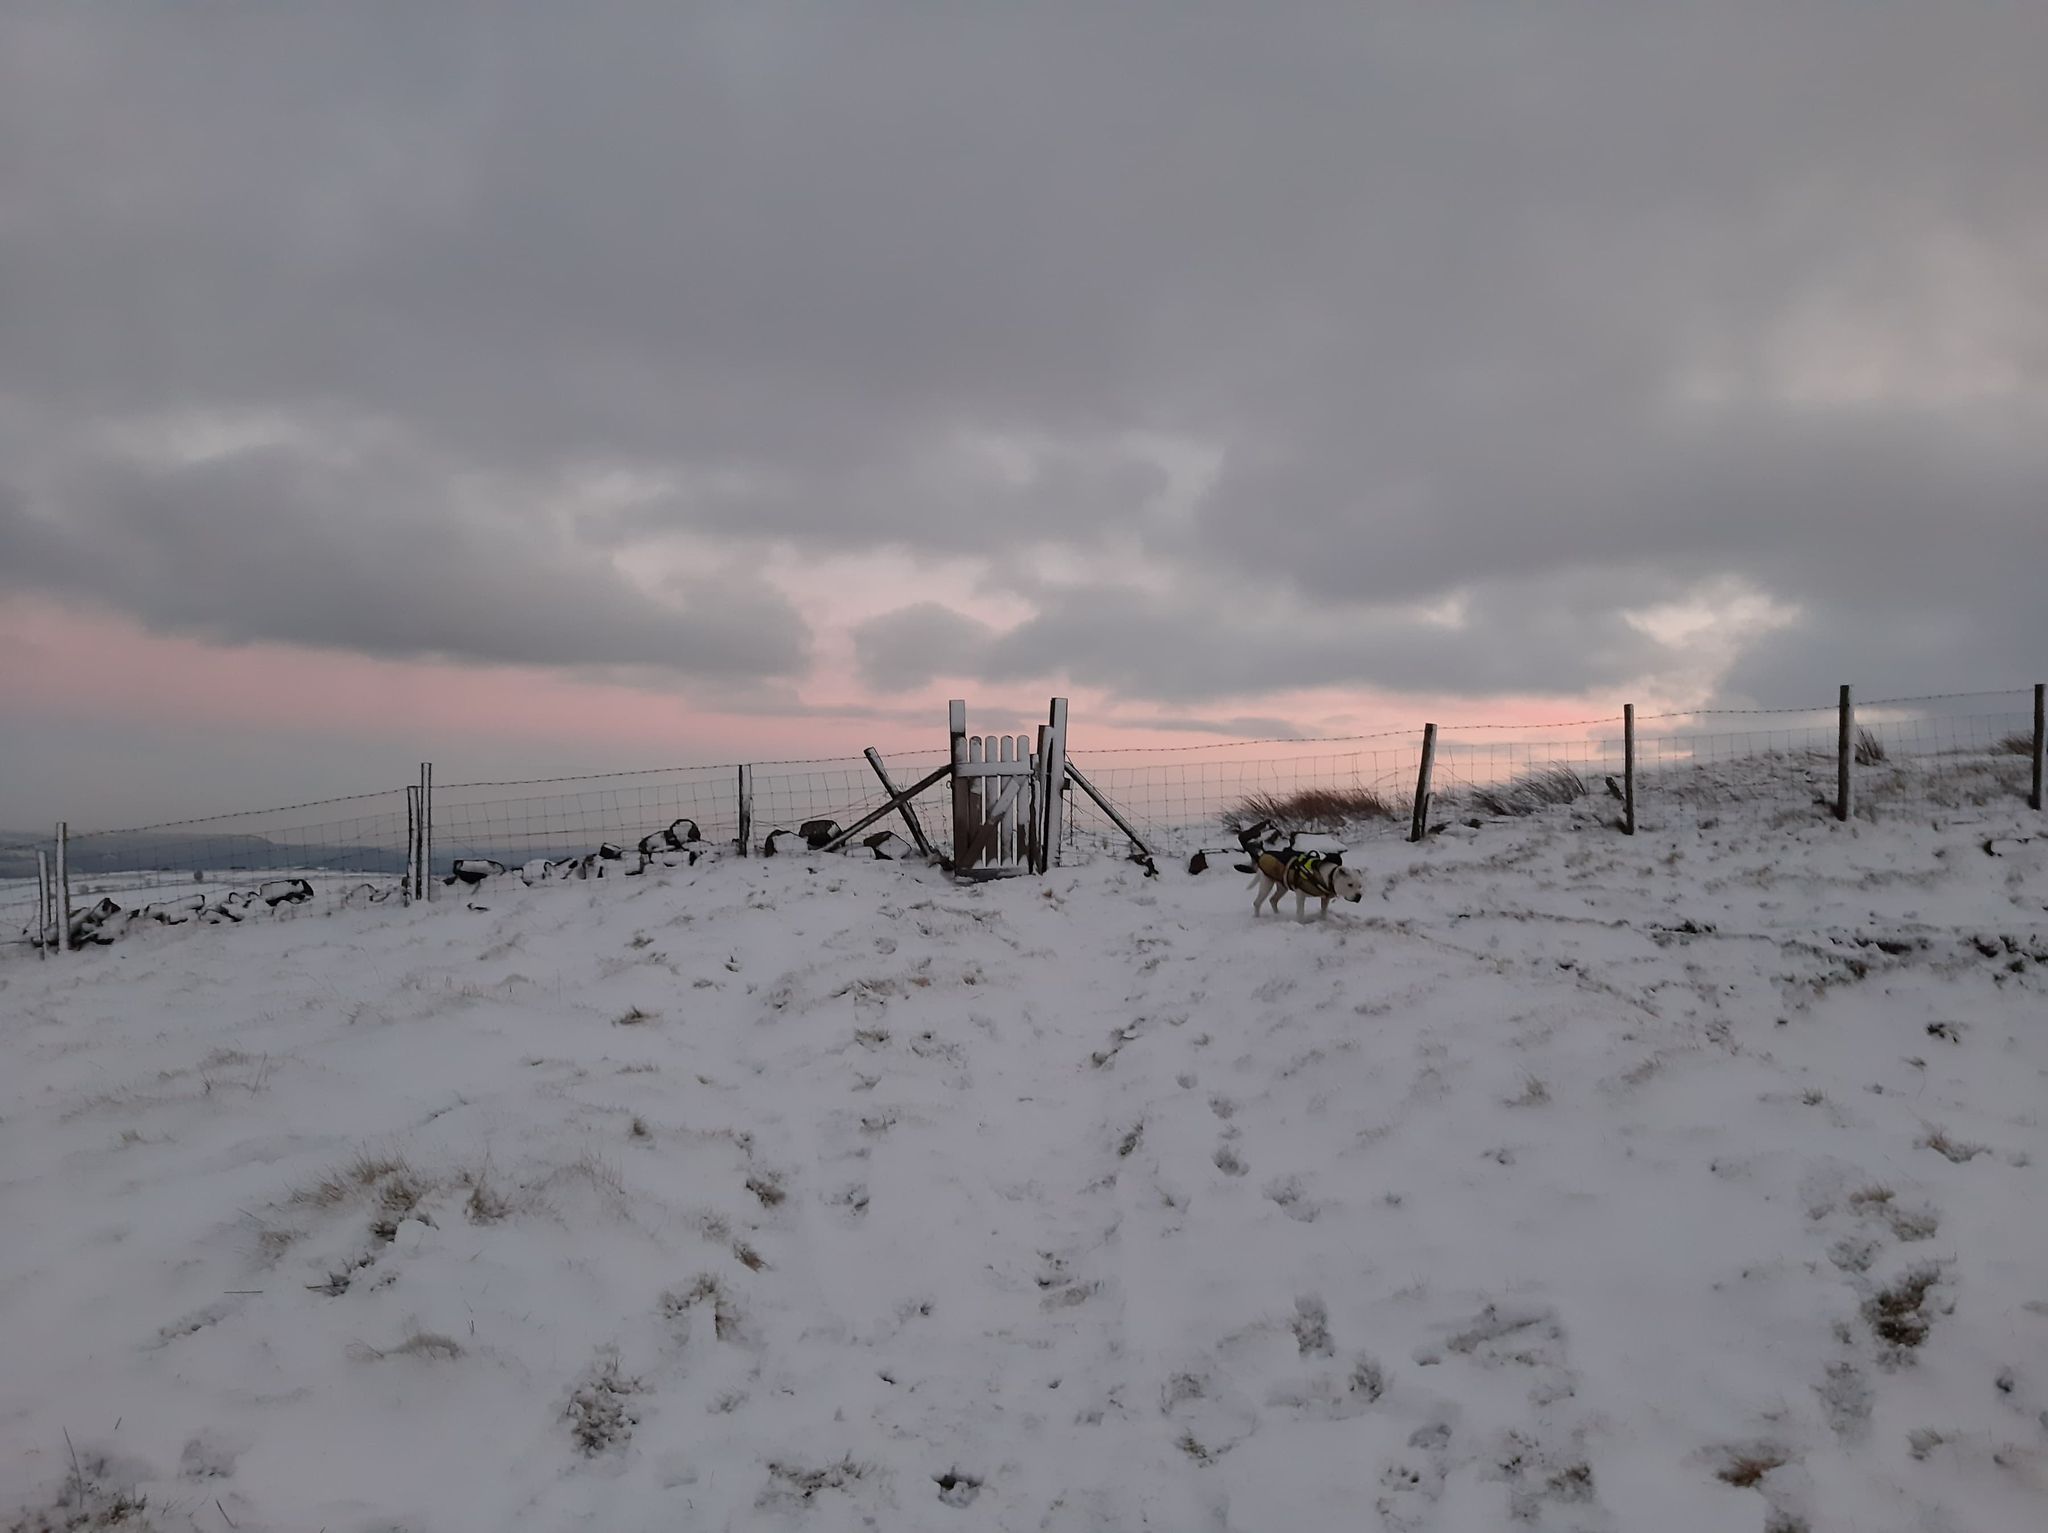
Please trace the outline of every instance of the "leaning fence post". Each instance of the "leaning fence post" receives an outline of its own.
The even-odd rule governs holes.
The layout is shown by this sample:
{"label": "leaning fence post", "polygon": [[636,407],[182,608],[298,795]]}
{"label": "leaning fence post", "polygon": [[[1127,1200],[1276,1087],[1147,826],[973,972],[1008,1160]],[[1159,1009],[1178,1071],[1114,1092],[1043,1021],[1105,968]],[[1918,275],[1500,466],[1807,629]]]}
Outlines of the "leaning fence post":
{"label": "leaning fence post", "polygon": [[48,852],[37,849],[37,945],[40,957],[47,957],[52,934],[51,910],[53,899]]}
{"label": "leaning fence post", "polygon": [[1836,807],[1836,819],[1847,822],[1853,813],[1853,797],[1854,709],[1851,685],[1844,684],[1840,686],[1838,736],[1838,791]]}
{"label": "leaning fence post", "polygon": [[1410,841],[1418,844],[1426,836],[1430,797],[1430,788],[1437,732],[1437,725],[1432,722],[1425,725],[1419,770],[1412,814]]}
{"label": "leaning fence post", "polygon": [[1636,833],[1636,760],[1635,705],[1624,704],[1624,833],[1632,836]]}
{"label": "leaning fence post", "polygon": [[57,822],[55,838],[55,878],[53,891],[56,899],[57,939],[62,950],[71,951],[74,947],[72,932],[70,891],[68,863],[68,822]]}
{"label": "leaning fence post", "polygon": [[745,857],[750,854],[753,816],[753,773],[751,765],[742,764],[737,769],[738,816],[737,839],[738,856]]}
{"label": "leaning fence post", "polygon": [[[921,854],[928,858],[931,856],[931,848],[913,807],[906,801],[901,806],[900,812]],[[895,799],[898,791],[886,769],[878,750],[870,745],[864,752],[866,759],[876,774],[890,799]]]}
{"label": "leaning fence post", "polygon": [[2036,683],[2033,690],[2032,780],[2029,804],[2036,812],[2044,808],[2044,761],[2048,761],[2048,685]]}

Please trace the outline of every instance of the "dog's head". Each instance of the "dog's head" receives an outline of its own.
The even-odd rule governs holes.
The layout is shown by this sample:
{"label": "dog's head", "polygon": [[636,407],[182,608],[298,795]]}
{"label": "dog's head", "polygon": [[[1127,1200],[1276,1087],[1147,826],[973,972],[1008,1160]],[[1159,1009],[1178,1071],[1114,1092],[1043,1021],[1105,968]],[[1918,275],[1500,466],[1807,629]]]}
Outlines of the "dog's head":
{"label": "dog's head", "polygon": [[1340,865],[1330,870],[1328,874],[1329,882],[1334,896],[1356,902],[1362,900],[1363,880],[1358,872]]}

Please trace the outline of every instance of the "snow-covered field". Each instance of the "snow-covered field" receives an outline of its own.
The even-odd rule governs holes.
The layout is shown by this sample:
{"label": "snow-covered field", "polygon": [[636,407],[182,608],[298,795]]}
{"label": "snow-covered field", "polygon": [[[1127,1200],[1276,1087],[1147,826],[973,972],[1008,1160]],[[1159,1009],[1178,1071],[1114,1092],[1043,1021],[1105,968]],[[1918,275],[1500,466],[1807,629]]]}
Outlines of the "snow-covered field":
{"label": "snow-covered field", "polygon": [[790,856],[601,882],[441,891],[431,909],[321,909],[215,928],[139,929],[112,948],[47,959],[0,952],[0,1527],[462,1532],[513,1529],[1585,1530],[2011,1533],[2048,1526],[2048,935],[2048,826],[2005,803],[1840,826],[1810,813],[1620,837],[1579,810],[1363,850],[1367,897],[1318,926],[1252,918],[1242,876],[1098,863],[971,889],[911,866]]}

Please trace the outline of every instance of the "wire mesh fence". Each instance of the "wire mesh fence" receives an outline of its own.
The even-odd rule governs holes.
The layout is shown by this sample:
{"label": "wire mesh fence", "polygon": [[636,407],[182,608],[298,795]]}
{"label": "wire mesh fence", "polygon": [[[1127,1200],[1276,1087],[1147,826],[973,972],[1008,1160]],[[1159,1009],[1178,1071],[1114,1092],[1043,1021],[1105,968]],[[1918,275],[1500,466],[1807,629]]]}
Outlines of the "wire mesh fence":
{"label": "wire mesh fence", "polygon": [[[891,797],[867,759],[852,757],[684,767],[531,780],[440,783],[433,786],[430,876],[447,877],[456,859],[486,859],[508,866],[583,857],[608,844],[628,852],[684,822],[702,843],[732,848],[746,826],[750,852],[791,847],[783,835],[818,820],[849,829]],[[1070,759],[1158,856],[1229,847],[1236,829],[1260,819],[1362,845],[1409,835],[1424,737],[1420,726],[1350,738],[1071,751]],[[67,860],[74,905],[111,899],[129,907],[268,879],[303,878],[315,891],[396,890],[409,863],[408,789],[69,837]],[[1714,710],[1638,716],[1633,740],[1638,828],[1652,832],[1698,815],[1828,813],[1837,803],[1842,717],[1834,705],[1814,709]],[[2037,743],[2032,694],[2015,690],[1859,701],[1850,738],[1856,814],[1865,820],[1932,807],[1963,808],[2026,797]],[[1567,806],[1573,815],[1620,819],[1629,747],[1620,715],[1545,725],[1448,724],[1436,734],[1426,825],[1479,824]],[[36,903],[35,855],[51,842],[0,843],[0,930],[26,935]],[[1062,856],[1126,855],[1130,839],[1084,792],[1068,791]],[[954,838],[951,787],[942,777],[909,804],[935,854],[948,855]],[[949,760],[936,749],[885,758],[893,786],[905,789]],[[910,823],[896,810],[875,821],[868,833],[910,836]]]}
{"label": "wire mesh fence", "polygon": [[[408,819],[403,789],[124,829],[72,832],[66,840],[64,865],[74,914],[97,907],[125,911],[175,902],[195,913],[209,906],[238,910],[236,902],[280,881],[298,880],[308,893],[293,901],[363,890],[380,898],[398,889],[407,863]],[[0,847],[0,930],[15,940],[33,941],[37,897],[35,860],[40,850],[56,869],[55,841]]]}

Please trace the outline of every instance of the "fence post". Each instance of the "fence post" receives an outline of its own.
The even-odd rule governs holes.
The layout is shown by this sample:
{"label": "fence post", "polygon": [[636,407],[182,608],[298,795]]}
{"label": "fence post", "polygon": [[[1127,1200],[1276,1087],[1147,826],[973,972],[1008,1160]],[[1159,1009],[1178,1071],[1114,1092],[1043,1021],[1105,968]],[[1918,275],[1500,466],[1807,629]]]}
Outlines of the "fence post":
{"label": "fence post", "polygon": [[1041,850],[1039,872],[1043,875],[1058,859],[1061,839],[1067,756],[1067,731],[1069,699],[1055,696],[1051,701],[1045,747],[1041,751],[1045,798],[1043,806],[1043,821],[1039,837]]}
{"label": "fence post", "polygon": [[2041,811],[2044,806],[2044,759],[2048,759],[2048,685],[2036,683],[2033,690],[2033,718],[2032,773],[2030,804],[2034,810]]}
{"label": "fence post", "polygon": [[414,831],[414,899],[431,900],[433,883],[432,872],[432,814],[431,763],[422,762],[419,767],[419,778],[416,790],[416,819]]}
{"label": "fence post", "polygon": [[967,765],[966,704],[963,699],[949,700],[949,761],[952,768],[953,870],[956,875],[966,872],[979,830],[978,798],[975,781],[967,778],[961,769]]}
{"label": "fence post", "polygon": [[737,843],[738,856],[745,857],[750,854],[753,818],[753,774],[751,765],[741,764],[737,769],[738,814]]}
{"label": "fence post", "polygon": [[65,951],[73,950],[68,859],[68,822],[57,822],[55,839],[55,878],[53,891],[56,899],[57,937],[61,949]]}
{"label": "fence post", "polygon": [[404,879],[402,886],[405,904],[410,905],[419,896],[419,870],[418,847],[419,819],[418,784],[406,785],[407,841],[406,845]]}
{"label": "fence post", "polygon": [[1425,725],[1419,772],[1414,802],[1410,838],[1411,844],[1423,841],[1427,831],[1431,779],[1438,726],[1432,722]]}
{"label": "fence post", "polygon": [[1635,707],[1632,703],[1624,705],[1625,760],[1624,765],[1624,833],[1631,836],[1636,835],[1636,760]]}
{"label": "fence post", "polygon": [[[913,807],[906,801],[901,807],[901,814],[921,854],[928,858],[931,856],[931,847]],[[877,749],[871,746],[865,749],[864,755],[880,781],[888,797],[893,800],[899,793],[889,774]]]}
{"label": "fence post", "polygon": [[1840,688],[1838,736],[1838,792],[1836,806],[1836,819],[1847,822],[1853,813],[1853,797],[1854,709],[1851,686],[1843,683]]}
{"label": "fence post", "polygon": [[50,916],[53,899],[48,852],[37,849],[37,944],[40,957],[47,958],[52,932]]}

